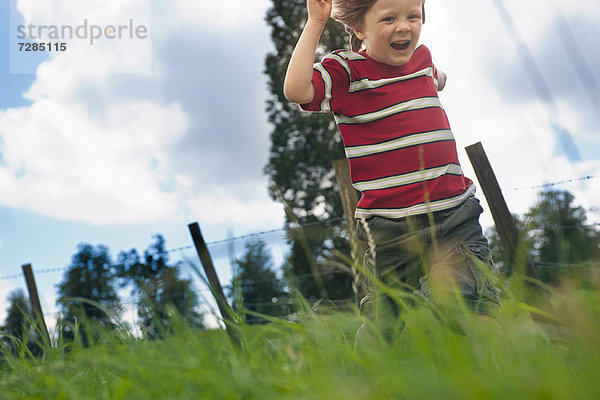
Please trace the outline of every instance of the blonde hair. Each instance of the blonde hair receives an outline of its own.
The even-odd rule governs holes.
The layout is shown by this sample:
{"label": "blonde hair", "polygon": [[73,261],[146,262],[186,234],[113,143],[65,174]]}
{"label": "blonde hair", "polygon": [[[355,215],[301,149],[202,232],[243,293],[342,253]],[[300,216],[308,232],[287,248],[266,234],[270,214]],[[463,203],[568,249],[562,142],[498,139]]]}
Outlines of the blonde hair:
{"label": "blonde hair", "polygon": [[[333,18],[345,26],[345,31],[348,33],[351,50],[357,52],[361,50],[362,46],[362,41],[357,36],[355,32],[355,28],[361,28],[363,23],[364,16],[371,7],[375,4],[377,0],[333,0],[333,5],[332,18]],[[422,22],[425,23],[425,11],[424,6],[425,0],[423,0],[422,13]]]}

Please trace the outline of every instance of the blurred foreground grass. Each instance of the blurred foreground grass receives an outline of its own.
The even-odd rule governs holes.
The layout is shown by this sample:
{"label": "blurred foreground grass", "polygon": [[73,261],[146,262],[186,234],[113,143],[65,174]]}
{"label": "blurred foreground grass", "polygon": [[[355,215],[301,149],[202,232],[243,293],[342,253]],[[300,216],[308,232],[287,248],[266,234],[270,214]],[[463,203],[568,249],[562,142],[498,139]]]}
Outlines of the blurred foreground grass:
{"label": "blurred foreground grass", "polygon": [[180,326],[174,334],[163,340],[149,341],[138,339],[125,332],[104,334],[88,349],[78,345],[56,346],[40,358],[5,354],[0,375],[0,399],[363,399],[600,399],[600,296],[597,289],[588,288],[584,290],[566,285],[559,289],[548,290],[542,299],[525,302],[513,292],[505,298],[498,317],[502,332],[487,329],[471,319],[473,332],[468,336],[459,333],[424,307],[405,312],[405,330],[393,344],[374,343],[369,349],[354,350],[354,335],[361,322],[355,313],[307,313],[300,323],[276,322],[239,328],[244,351],[234,348],[223,330],[199,331]]}

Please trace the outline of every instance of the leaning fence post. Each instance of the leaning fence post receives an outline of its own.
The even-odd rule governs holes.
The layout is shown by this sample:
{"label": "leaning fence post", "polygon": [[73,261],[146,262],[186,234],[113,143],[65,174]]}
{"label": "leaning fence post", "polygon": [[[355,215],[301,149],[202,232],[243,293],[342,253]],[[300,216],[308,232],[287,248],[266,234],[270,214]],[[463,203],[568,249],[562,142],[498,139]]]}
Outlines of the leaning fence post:
{"label": "leaning fence post", "polygon": [[35,321],[42,339],[47,346],[51,345],[49,333],[45,322],[43,313],[32,268],[31,264],[22,264],[22,269],[28,289],[30,302],[33,313],[34,313]]}
{"label": "leaning fence post", "polygon": [[[519,232],[514,219],[508,208],[493,170],[480,141],[465,148],[490,209],[501,242],[510,263],[514,262],[516,257],[519,238]],[[534,271],[529,262],[526,262],[526,272],[528,276],[535,277]]]}
{"label": "leaning fence post", "polygon": [[216,302],[224,322],[227,333],[231,340],[236,346],[241,347],[241,343],[236,331],[234,331],[231,325],[234,320],[234,315],[225,298],[222,287],[220,283],[213,264],[212,259],[202,235],[200,228],[197,221],[188,225],[197,253],[199,257],[208,280],[210,289]]}

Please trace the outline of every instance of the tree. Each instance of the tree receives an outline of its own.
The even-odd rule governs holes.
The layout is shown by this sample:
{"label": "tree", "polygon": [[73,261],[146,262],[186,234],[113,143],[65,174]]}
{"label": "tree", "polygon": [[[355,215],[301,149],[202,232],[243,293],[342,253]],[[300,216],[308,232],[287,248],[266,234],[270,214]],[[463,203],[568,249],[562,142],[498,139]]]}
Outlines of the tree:
{"label": "tree", "polygon": [[[600,233],[590,225],[586,225],[587,218],[586,212],[582,207],[574,205],[574,197],[569,191],[557,191],[549,190],[540,193],[537,201],[522,218],[515,217],[522,236],[521,245],[525,247],[530,261],[534,264],[537,278],[548,283],[553,283],[564,277],[571,275],[574,270],[573,265],[582,265],[591,260],[600,258]],[[502,250],[496,230],[492,229],[487,232],[490,239],[490,248],[495,261],[501,265],[503,273],[510,276],[513,269]]]}
{"label": "tree", "polygon": [[[287,300],[287,295],[283,289],[283,284],[277,277],[273,269],[273,262],[263,240],[248,241],[245,246],[246,252],[242,258],[234,261],[237,271],[232,281],[232,285],[229,294],[233,299],[233,308],[238,310],[243,309],[270,316],[279,317],[288,313]],[[245,320],[249,323],[263,321],[260,317],[246,313]]]}
{"label": "tree", "polygon": [[516,260],[509,260],[505,252],[501,239],[495,226],[493,226],[485,232],[489,242],[489,246],[494,265],[494,269],[502,275],[509,278],[513,273],[513,264],[527,262],[530,256],[530,250],[532,246],[531,236],[527,226],[522,217],[513,214],[512,216],[514,219],[520,236],[515,256]]}
{"label": "tree", "polygon": [[[59,298],[57,302],[60,308],[62,316],[62,336],[71,340],[74,336],[73,327],[75,323],[98,324],[102,327],[112,329],[116,327],[115,321],[119,317],[121,308],[118,296],[115,288],[116,272],[111,260],[108,247],[102,245],[94,246],[86,243],[78,244],[78,252],[73,256],[72,261],[62,281],[58,286]],[[88,332],[84,331],[81,332],[84,345],[89,344]],[[79,299],[87,299],[83,301]]]}
{"label": "tree", "polygon": [[[2,340],[7,348],[16,354],[25,346],[33,355],[41,354],[41,340],[35,329],[33,322],[35,318],[29,304],[29,301],[21,289],[17,289],[9,294],[7,299],[9,303],[7,314],[4,324],[0,329],[2,333]],[[21,341],[19,343],[15,340]]]}
{"label": "tree", "polygon": [[31,323],[28,321],[34,321],[34,318],[30,308],[29,302],[25,295],[21,289],[17,289],[9,294],[8,298],[9,306],[4,324],[2,327],[2,332],[18,338],[23,338],[24,334],[24,331],[31,328]]}
{"label": "tree", "polygon": [[155,241],[145,250],[143,260],[139,256],[135,249],[119,254],[117,264],[118,274],[122,279],[123,287],[129,284],[133,285],[133,291],[137,296],[137,309],[140,325],[145,336],[152,339],[162,337],[173,329],[174,313],[178,314],[188,325],[198,328],[203,327],[203,318],[197,309],[199,302],[190,279],[180,279],[179,274],[181,264],[170,266],[164,238],[160,235],[154,235]]}
{"label": "tree", "polygon": [[[285,202],[288,211],[286,219],[292,248],[288,267],[293,275],[305,277],[297,281],[299,290],[307,297],[348,298],[352,296],[350,276],[345,273],[329,275],[325,285],[319,285],[319,278],[305,278],[315,271],[322,273],[324,269],[332,268],[328,260],[335,258],[330,252],[335,249],[349,255],[349,244],[341,230],[323,222],[331,220],[338,220],[344,215],[331,161],[344,158],[343,144],[331,114],[302,113],[297,105],[289,103],[283,95],[283,77],[294,47],[307,17],[305,0],[274,0],[266,16],[275,50],[266,56],[266,71],[270,93],[266,108],[269,120],[272,125],[270,157],[265,172],[271,180],[269,190],[272,198]],[[330,20],[325,27],[317,53],[318,60],[332,50],[345,47],[345,33],[341,24]],[[298,225],[323,223],[320,227],[314,226],[308,231],[298,232]]]}
{"label": "tree", "polygon": [[598,234],[592,226],[586,225],[587,218],[586,212],[582,207],[573,205],[574,197],[569,191],[556,191],[550,190],[541,193],[535,206],[531,208],[525,217],[529,222],[530,229],[533,233],[532,238],[532,257],[538,267],[538,278],[546,282],[553,282],[570,272],[569,268],[561,268],[557,265],[573,265],[582,264],[593,259],[594,253],[598,251]]}

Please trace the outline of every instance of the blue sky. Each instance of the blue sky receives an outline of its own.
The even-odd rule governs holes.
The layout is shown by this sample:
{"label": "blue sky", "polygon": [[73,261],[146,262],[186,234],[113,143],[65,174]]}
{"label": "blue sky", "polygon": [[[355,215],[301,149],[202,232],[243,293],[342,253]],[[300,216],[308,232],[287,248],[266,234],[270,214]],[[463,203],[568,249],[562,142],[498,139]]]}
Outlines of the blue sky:
{"label": "blue sky", "polygon": [[0,108],[23,106],[30,103],[23,99],[21,94],[29,88],[35,78],[30,75],[10,75],[10,68],[9,56],[10,36],[10,13],[11,9],[9,1],[4,1],[0,6],[0,18],[2,22],[0,36],[3,40],[0,40],[0,50],[3,56],[0,68],[0,86],[2,89],[2,95],[0,98]]}
{"label": "blue sky", "polygon": [[[133,248],[143,252],[157,232],[165,236],[168,249],[191,245],[187,224],[198,220],[207,241],[283,227],[283,208],[267,196],[267,181],[262,171],[268,157],[270,127],[264,113],[267,90],[263,59],[272,46],[263,16],[271,0],[212,2],[129,0],[19,0],[7,0],[0,7],[0,195],[0,277],[18,274],[23,263],[32,263],[35,270],[67,266],[79,243],[104,244],[115,254]],[[492,0],[474,2],[463,0],[427,0],[427,21],[420,40],[431,48],[437,67],[448,74],[448,85],[440,95],[452,124],[465,174],[474,177],[463,147],[482,140],[512,212],[523,213],[535,202],[536,190],[511,190],[600,173],[599,113],[593,102],[600,79],[600,4],[594,0],[575,0],[568,2],[507,0],[503,2],[512,19],[514,31],[508,32]],[[133,20],[148,27],[149,37],[143,40],[100,40],[92,47],[84,40],[69,41],[69,51],[26,60],[33,65],[34,74],[15,74],[10,72],[10,57],[27,57],[10,51],[14,33],[9,23],[10,7],[25,24],[79,24],[85,19],[101,27]],[[600,178],[558,186],[573,191],[579,203],[588,209],[600,209]],[[517,38],[529,51],[553,99],[551,104],[539,96],[518,50]],[[62,278],[60,272],[37,276],[45,312],[55,313],[55,286]],[[226,245],[213,246],[219,274],[226,285],[231,276]],[[4,316],[6,294],[24,283],[19,279],[0,280],[0,320]],[[559,132],[568,133],[580,156],[577,160],[561,145]],[[276,245],[272,250],[280,259],[283,240],[279,233],[265,237]],[[492,224],[488,211],[481,218],[485,227]],[[583,56],[571,63],[574,48]],[[234,243],[238,254],[244,246],[241,241]],[[594,222],[600,220],[598,212],[589,213]]]}

